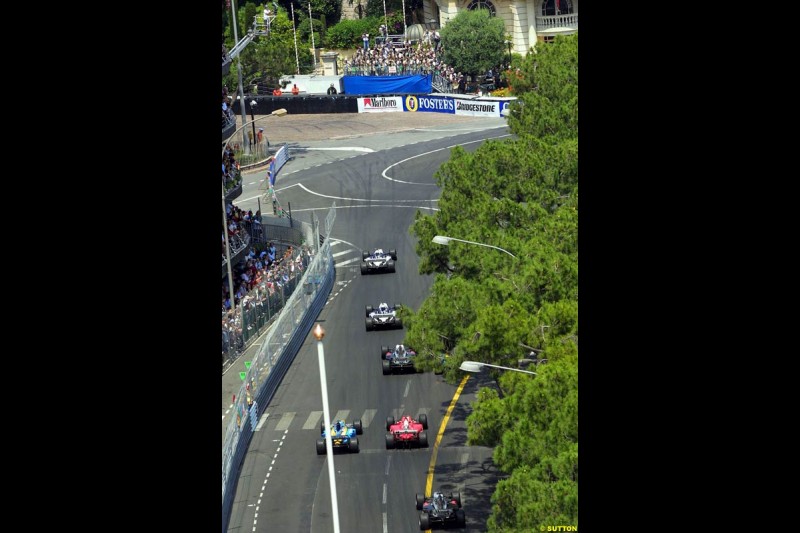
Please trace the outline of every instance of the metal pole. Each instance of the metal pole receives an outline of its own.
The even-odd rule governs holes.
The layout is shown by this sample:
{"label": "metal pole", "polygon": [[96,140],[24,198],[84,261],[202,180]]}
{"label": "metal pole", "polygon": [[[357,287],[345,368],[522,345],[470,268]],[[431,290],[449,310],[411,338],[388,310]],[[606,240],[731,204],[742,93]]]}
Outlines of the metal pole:
{"label": "metal pole", "polygon": [[299,55],[297,45],[297,40],[295,22],[295,18],[294,14],[293,3],[289,5],[291,5],[292,16],[293,28],[294,40],[294,44],[296,55],[296,63],[297,75],[300,75],[299,60]]}
{"label": "metal pole", "polygon": [[227,272],[229,283],[229,295],[231,304],[230,309],[235,312],[234,303],[235,301],[233,287],[233,282],[230,251],[230,245],[228,235],[227,212],[226,214],[225,196],[224,177],[222,183],[222,204],[223,226],[223,230],[225,241],[226,252]]}
{"label": "metal pole", "polygon": [[385,0],[383,0],[384,13],[386,30],[388,36],[388,21],[386,9],[386,4]]}
{"label": "metal pole", "polygon": [[293,227],[292,221],[291,206],[290,202],[287,202],[288,208],[288,214],[290,223],[290,227]]}
{"label": "metal pole", "polygon": [[[238,84],[239,94],[239,99],[242,104],[241,110],[243,125],[246,124],[246,115],[244,107],[244,101],[245,101],[243,89],[241,69],[241,53],[236,57],[237,63]],[[234,38],[235,43],[239,43],[237,27],[237,13],[235,0],[231,0],[231,8],[233,24]],[[244,152],[249,154],[249,146],[247,136],[247,131],[243,127],[242,131],[243,147]]]}
{"label": "metal pole", "polygon": [[405,0],[403,0],[402,4],[403,14],[404,35],[404,43],[407,37],[406,14],[405,1]]}
{"label": "metal pole", "polygon": [[254,110],[255,101],[250,102],[250,111],[252,124],[253,134],[253,144],[254,148],[253,152],[255,153],[257,151],[256,148],[256,139],[257,139],[255,127]]}
{"label": "metal pole", "polygon": [[317,344],[318,358],[323,406],[323,413],[326,432],[326,450],[330,485],[333,526],[334,533],[339,533],[339,522],[337,492],[336,490],[334,461],[331,430],[331,420],[329,407],[324,356],[324,350],[322,340],[324,336],[324,331],[318,324],[314,330],[314,334],[317,339]]}
{"label": "metal pole", "polygon": [[310,1],[308,5],[309,11],[309,19],[311,32],[312,54],[314,70],[316,74],[316,57],[314,39],[313,26],[313,22]]}

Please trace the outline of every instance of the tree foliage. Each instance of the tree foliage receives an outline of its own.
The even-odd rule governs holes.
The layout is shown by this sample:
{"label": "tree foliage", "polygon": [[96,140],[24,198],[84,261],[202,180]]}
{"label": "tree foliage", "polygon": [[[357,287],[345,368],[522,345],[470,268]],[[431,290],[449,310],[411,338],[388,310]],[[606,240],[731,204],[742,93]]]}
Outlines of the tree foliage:
{"label": "tree foliage", "polygon": [[[498,377],[503,396],[492,389],[481,389],[467,422],[469,443],[495,447],[494,462],[511,476],[499,482],[492,499],[493,511],[488,523],[490,532],[530,531],[546,524],[577,524],[578,439],[577,380],[578,340],[578,228],[577,61],[577,36],[556,38],[554,45],[543,44],[523,61],[522,82],[514,86],[521,102],[514,107],[509,122],[516,139],[486,142],[471,153],[457,146],[434,176],[442,191],[437,214],[417,214],[410,232],[418,239],[417,252],[420,257],[420,274],[436,274],[430,295],[416,312],[404,311],[408,325],[406,342],[418,351],[422,368],[434,368],[446,351],[445,378],[455,381],[461,360],[479,361],[513,368],[531,352],[546,363],[533,366],[537,376],[508,372]],[[501,247],[517,257],[487,247],[453,241],[447,247],[431,242],[436,234]]]}
{"label": "tree foliage", "polygon": [[488,10],[479,10],[463,10],[444,27],[440,31],[441,41],[444,51],[444,61],[459,71],[468,74],[482,74],[489,69],[503,62],[507,54],[505,43],[505,27],[502,19],[491,17]]}

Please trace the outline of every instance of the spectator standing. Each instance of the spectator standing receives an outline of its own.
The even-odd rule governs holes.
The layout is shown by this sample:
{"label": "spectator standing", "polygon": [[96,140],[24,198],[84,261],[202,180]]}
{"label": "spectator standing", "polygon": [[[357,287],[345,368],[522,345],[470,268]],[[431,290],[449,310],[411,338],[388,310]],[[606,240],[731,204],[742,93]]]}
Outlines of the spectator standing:
{"label": "spectator standing", "polygon": [[294,84],[291,92],[292,92],[293,95],[298,95],[300,91],[296,84]]}
{"label": "spectator standing", "polygon": [[337,91],[333,83],[331,83],[329,89],[328,87],[327,94],[330,95],[336,95],[337,93]]}
{"label": "spectator standing", "polygon": [[366,51],[370,50],[369,49],[369,35],[368,33],[364,33],[362,34],[363,48]]}

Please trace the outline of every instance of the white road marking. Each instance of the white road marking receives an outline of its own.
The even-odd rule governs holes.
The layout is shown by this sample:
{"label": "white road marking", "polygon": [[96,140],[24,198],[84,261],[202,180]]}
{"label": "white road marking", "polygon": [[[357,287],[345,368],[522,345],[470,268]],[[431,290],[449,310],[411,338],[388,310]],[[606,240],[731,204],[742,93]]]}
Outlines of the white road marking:
{"label": "white road marking", "polygon": [[295,412],[285,412],[282,416],[275,429],[281,431],[287,430],[292,421],[296,414]]}
{"label": "white road marking", "polygon": [[[412,182],[395,179],[388,176],[386,172],[393,167],[413,159],[445,150],[449,150],[457,146],[463,146],[474,143],[483,142],[487,140],[500,138],[510,136],[506,134],[495,137],[487,137],[487,138],[458,144],[423,153],[399,161],[387,167],[382,171],[382,177],[390,181],[398,183],[417,185],[431,185],[436,186],[435,183]],[[507,127],[505,126],[497,126],[500,127]]]}
{"label": "white road marking", "polygon": [[303,424],[302,429],[307,430],[314,429],[318,427],[318,422],[323,415],[323,411],[311,411],[305,423]]}
{"label": "white road marking", "polygon": [[334,151],[357,151],[369,153],[375,152],[375,150],[369,148],[363,147],[339,147],[317,148],[313,148],[307,147],[303,150],[311,150]]}
{"label": "white road marking", "polygon": [[390,465],[392,456],[388,454],[387,459],[385,471],[385,475],[387,475],[388,477],[389,473]]}
{"label": "white road marking", "polygon": [[349,242],[338,239],[331,238],[330,241],[331,242],[331,246],[333,246],[344,243],[354,247],[355,248],[361,248],[354,244]]}
{"label": "white road marking", "polygon": [[300,183],[296,184],[305,191],[313,195],[326,198],[352,201],[375,202],[397,202],[401,203],[406,202],[417,202],[421,200],[397,200],[389,199],[385,200],[375,199],[364,199],[344,197],[335,196],[327,195],[320,193],[315,192],[309,189]]}
{"label": "white road marking", "polygon": [[403,396],[405,398],[407,397],[409,392],[411,382],[409,379],[407,382]]}
{"label": "white road marking", "polygon": [[377,412],[377,409],[366,409],[363,414],[361,419],[362,421],[362,427],[367,428],[370,424]]}
{"label": "white road marking", "polygon": [[347,421],[347,418],[350,412],[350,410],[341,410],[336,413],[336,414],[331,420],[332,424],[333,423],[337,420],[343,420]]}
{"label": "white road marking", "polygon": [[384,504],[385,505],[387,501],[387,486],[385,482],[383,485],[383,487],[382,504]]}
{"label": "white road marking", "polygon": [[383,524],[383,533],[388,533],[388,529],[387,514],[385,511],[383,514],[382,512]]}
{"label": "white road marking", "polygon": [[[379,208],[383,209],[388,208],[409,208],[434,211],[439,211],[441,209],[427,206],[416,206],[410,205],[406,206],[392,205],[354,205],[352,206],[332,206],[329,208],[338,209],[363,208]],[[305,208],[301,209],[293,209],[293,212],[298,212],[315,211],[319,208]],[[429,201],[438,201],[438,199],[433,199]],[[346,198],[340,198],[346,200]]]}
{"label": "white road marking", "polygon": [[360,262],[362,258],[355,257],[357,258],[350,259],[346,261],[340,262],[335,262],[335,266],[338,267],[342,267],[355,262]]}
{"label": "white road marking", "polygon": [[267,420],[270,414],[265,412],[261,419],[256,427],[255,431],[260,431]]}
{"label": "white road marking", "polygon": [[339,252],[331,255],[334,257],[334,258],[339,256],[347,254],[352,253],[357,250],[345,250],[347,251]]}

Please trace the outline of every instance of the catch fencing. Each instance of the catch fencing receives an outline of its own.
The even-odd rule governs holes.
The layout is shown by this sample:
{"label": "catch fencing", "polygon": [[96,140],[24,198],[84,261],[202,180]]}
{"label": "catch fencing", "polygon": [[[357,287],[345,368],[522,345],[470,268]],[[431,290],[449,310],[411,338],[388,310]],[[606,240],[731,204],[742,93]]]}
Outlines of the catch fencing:
{"label": "catch fencing", "polygon": [[[280,383],[326,302],[334,283],[335,271],[329,240],[327,238],[308,266],[301,279],[301,284],[287,300],[260,348],[243,374],[243,384],[236,397],[232,416],[227,428],[222,451],[222,532],[226,532],[234,499],[239,470],[244,459],[258,420],[275,393]],[[328,238],[335,214],[335,203],[326,219],[326,234]]]}

